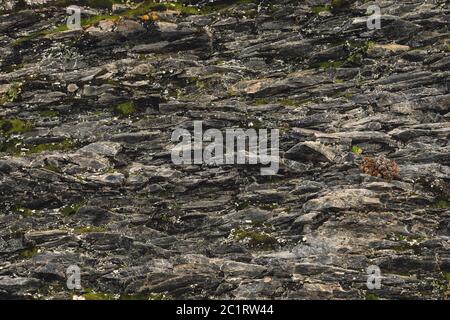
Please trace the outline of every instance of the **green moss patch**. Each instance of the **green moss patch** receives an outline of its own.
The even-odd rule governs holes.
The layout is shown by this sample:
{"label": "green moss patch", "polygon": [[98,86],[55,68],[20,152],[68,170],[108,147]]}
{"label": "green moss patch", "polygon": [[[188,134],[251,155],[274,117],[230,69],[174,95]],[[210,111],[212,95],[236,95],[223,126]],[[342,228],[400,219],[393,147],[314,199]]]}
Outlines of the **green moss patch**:
{"label": "green moss patch", "polygon": [[13,139],[9,139],[5,142],[0,144],[0,151],[1,153],[5,153],[9,155],[17,156],[21,154],[22,140],[20,139],[15,139],[17,138]]}
{"label": "green moss patch", "polygon": [[77,213],[79,209],[84,205],[80,203],[81,204],[70,204],[65,206],[59,210],[61,214],[62,214],[65,216],[70,216]]}
{"label": "green moss patch", "polygon": [[23,250],[20,252],[20,256],[25,259],[30,259],[36,255],[39,251],[40,250],[36,247],[34,247],[27,249]]}
{"label": "green moss patch", "polygon": [[74,229],[74,233],[79,234],[91,233],[96,232],[105,232],[106,230],[105,228],[99,227],[90,226],[87,226],[83,227],[78,227]]}
{"label": "green moss patch", "polygon": [[332,8],[332,6],[330,5],[319,5],[312,7],[312,12],[315,14],[320,14],[322,12],[330,12]]}
{"label": "green moss patch", "polygon": [[14,119],[6,119],[4,120],[0,119],[0,126],[1,130],[5,135],[18,134],[27,132],[31,130],[32,126],[30,122],[20,119],[16,118]]}
{"label": "green moss patch", "polygon": [[95,15],[97,16],[92,16],[88,18],[84,19],[81,20],[81,26],[86,27],[97,24],[98,23],[101,21],[106,20],[115,20],[119,19],[119,16],[115,15]]}
{"label": "green moss patch", "polygon": [[379,297],[376,295],[372,293],[366,293],[365,299],[368,300],[379,300]]}
{"label": "green moss patch", "polygon": [[137,16],[147,14],[151,11],[162,11],[173,10],[178,12],[182,14],[191,15],[199,14],[200,10],[196,7],[183,5],[182,3],[176,2],[161,2],[161,3],[153,1],[144,1],[141,5],[136,8],[125,11],[121,16]]}
{"label": "green moss patch", "polygon": [[74,144],[70,139],[66,139],[62,141],[55,143],[48,143],[35,145],[29,148],[28,154],[32,154],[39,153],[47,151],[54,151],[58,150],[63,151],[72,149]]}
{"label": "green moss patch", "polygon": [[324,61],[315,63],[311,65],[313,68],[322,69],[326,69],[339,68],[346,62],[344,61],[337,61],[327,60],[329,61]]}
{"label": "green moss patch", "polygon": [[441,209],[445,209],[449,208],[449,206],[448,201],[441,199],[436,202],[436,208]]}
{"label": "green moss patch", "polygon": [[165,295],[160,293],[138,294],[116,294],[104,292],[97,291],[89,288],[84,290],[86,292],[80,295],[86,300],[162,300],[167,299]]}
{"label": "green moss patch", "polygon": [[240,229],[236,229],[231,232],[229,237],[234,241],[239,242],[247,243],[251,247],[259,248],[264,249],[270,249],[274,247],[278,243],[277,239],[270,235],[264,232],[260,232],[256,231]]}
{"label": "green moss patch", "polygon": [[61,24],[53,28],[39,31],[35,32],[23,37],[16,39],[12,42],[12,44],[17,46],[27,42],[30,41],[37,39],[41,37],[47,36],[52,34],[61,32],[69,30],[69,29],[66,24]]}
{"label": "green moss patch", "polygon": [[115,300],[114,294],[102,292],[97,292],[93,291],[91,292],[85,293],[81,295],[84,299],[89,300]]}
{"label": "green moss patch", "polygon": [[115,112],[123,116],[129,116],[134,113],[136,109],[135,108],[134,103],[131,101],[123,103],[122,103],[116,106],[114,109]]}
{"label": "green moss patch", "polygon": [[52,110],[45,110],[40,112],[40,116],[45,117],[55,117],[59,115],[60,114],[56,111]]}
{"label": "green moss patch", "polygon": [[160,293],[151,293],[149,294],[128,294],[120,295],[119,300],[162,300],[166,299],[166,296],[164,294]]}

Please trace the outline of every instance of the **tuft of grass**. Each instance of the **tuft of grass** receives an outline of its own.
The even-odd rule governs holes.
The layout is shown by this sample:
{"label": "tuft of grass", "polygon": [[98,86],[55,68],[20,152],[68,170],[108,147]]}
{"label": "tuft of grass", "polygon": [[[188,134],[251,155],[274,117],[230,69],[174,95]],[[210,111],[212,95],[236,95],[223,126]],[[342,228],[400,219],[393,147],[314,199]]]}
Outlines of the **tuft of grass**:
{"label": "tuft of grass", "polygon": [[135,112],[135,107],[133,102],[131,101],[123,103],[122,103],[116,106],[114,109],[116,112],[123,116],[129,116]]}

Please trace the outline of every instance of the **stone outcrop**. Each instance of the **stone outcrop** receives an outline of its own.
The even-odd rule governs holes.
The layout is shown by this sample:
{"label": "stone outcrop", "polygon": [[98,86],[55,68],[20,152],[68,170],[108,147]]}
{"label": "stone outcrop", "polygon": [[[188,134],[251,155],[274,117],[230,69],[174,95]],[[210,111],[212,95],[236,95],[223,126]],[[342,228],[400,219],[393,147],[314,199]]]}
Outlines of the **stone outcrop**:
{"label": "stone outcrop", "polygon": [[[0,23],[0,298],[72,299],[73,295],[87,298],[214,299],[242,298],[307,299],[446,299],[450,272],[449,221],[450,178],[449,7],[445,0],[377,1],[382,10],[381,29],[369,30],[366,26],[368,1],[259,1],[191,1],[155,5],[147,0],[108,8],[87,5],[82,8],[82,30],[70,30],[65,27],[66,11],[53,1],[1,1]],[[204,128],[279,128],[281,167],[276,176],[261,176],[258,165],[174,165],[170,159],[172,130],[192,127],[193,120],[203,120]],[[383,156],[398,163],[399,176],[390,181],[364,174],[359,167],[363,157]],[[69,290],[66,286],[66,270],[71,264],[80,266],[82,290]],[[366,286],[368,266],[380,267],[382,288],[371,290]]]}

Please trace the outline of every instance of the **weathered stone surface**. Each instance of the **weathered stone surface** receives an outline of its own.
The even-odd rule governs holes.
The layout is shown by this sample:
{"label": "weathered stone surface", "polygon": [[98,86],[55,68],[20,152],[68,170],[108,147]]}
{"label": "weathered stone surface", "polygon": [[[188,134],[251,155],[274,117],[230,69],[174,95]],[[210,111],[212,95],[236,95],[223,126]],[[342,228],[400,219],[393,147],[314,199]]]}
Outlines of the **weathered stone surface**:
{"label": "weathered stone surface", "polygon": [[[341,1],[310,0],[250,1],[180,1],[174,6],[166,1],[146,7],[151,1],[117,1],[107,10],[109,1],[83,1],[83,29],[65,30],[66,11],[59,1],[49,0],[3,1],[0,6],[0,298],[71,299],[73,292],[66,287],[66,267],[79,265],[83,289],[76,294],[89,299],[88,288],[104,298],[233,299],[443,299],[448,298],[450,211],[450,122],[448,0],[375,1],[381,8],[381,29],[368,30],[366,11],[371,2],[351,0]],[[258,165],[173,165],[171,133],[176,129],[193,130],[193,120],[203,120],[203,129],[280,129],[280,168],[276,176],[261,176]],[[361,173],[361,158],[382,156],[397,162],[400,175],[391,181]],[[366,285],[369,265],[381,267],[382,289],[370,291]]]}
{"label": "weathered stone surface", "polygon": [[300,143],[296,145],[287,151],[285,155],[289,158],[298,161],[328,162],[332,162],[335,157],[334,152],[329,148],[318,142],[307,141],[309,142]]}

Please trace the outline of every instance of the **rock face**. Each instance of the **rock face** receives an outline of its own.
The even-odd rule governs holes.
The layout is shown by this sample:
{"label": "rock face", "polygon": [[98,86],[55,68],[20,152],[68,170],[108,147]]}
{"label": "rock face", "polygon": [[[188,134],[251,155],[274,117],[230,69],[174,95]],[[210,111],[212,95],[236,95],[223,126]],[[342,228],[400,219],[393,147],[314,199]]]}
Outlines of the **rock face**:
{"label": "rock face", "polygon": [[[191,1],[157,4],[148,1],[116,6],[111,16],[108,8],[82,7],[82,29],[66,30],[66,10],[52,1],[1,1],[0,27],[0,298],[71,299],[73,295],[87,298],[197,298],[354,299],[446,299],[450,273],[450,177],[449,8],[446,0],[377,1],[382,10],[381,29],[367,29],[366,1],[274,1]],[[203,128],[276,128],[280,130],[280,169],[276,176],[261,176],[258,165],[174,165],[171,160],[171,133],[177,128],[192,129],[194,120],[203,120]],[[364,174],[359,168],[363,157],[383,156],[398,163],[399,176],[390,181]],[[80,267],[82,290],[66,288],[67,268],[74,265]],[[368,288],[368,266],[377,266],[381,272],[381,289]]]}

